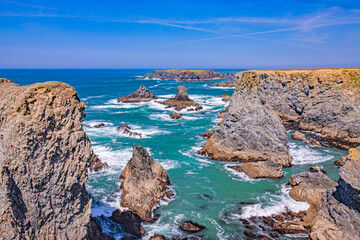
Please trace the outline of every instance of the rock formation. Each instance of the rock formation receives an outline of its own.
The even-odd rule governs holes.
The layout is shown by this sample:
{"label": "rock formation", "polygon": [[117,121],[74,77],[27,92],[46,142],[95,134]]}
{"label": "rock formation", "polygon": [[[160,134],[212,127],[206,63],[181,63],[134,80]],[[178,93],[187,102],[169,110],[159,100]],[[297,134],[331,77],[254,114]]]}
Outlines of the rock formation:
{"label": "rock formation", "polygon": [[163,167],[159,163],[155,162],[146,149],[133,145],[133,156],[125,167],[120,176],[123,180],[121,184],[122,191],[121,200],[121,206],[129,208],[131,211],[140,216],[141,219],[145,221],[149,221],[153,220],[152,213],[153,208],[159,204],[160,200],[170,197],[172,193],[168,187],[169,181],[167,174]]}
{"label": "rock formation", "polygon": [[140,133],[135,132],[131,131],[131,128],[127,125],[124,123],[122,125],[117,127],[117,131],[129,137],[138,138],[142,138],[142,134]]}
{"label": "rock formation", "polygon": [[348,240],[353,239],[360,239],[360,230],[359,226],[360,218],[360,147],[351,149],[344,166],[340,168],[340,178],[338,181],[338,186],[335,188],[329,188],[322,197],[320,204],[320,209],[314,222],[312,222],[311,229],[311,239],[320,240],[327,239],[331,240],[340,239]]}
{"label": "rock formation", "polygon": [[235,88],[237,86],[237,82],[241,77],[239,73],[235,74],[236,75],[232,74],[228,76],[232,78],[230,80],[217,83],[207,85],[207,86],[214,87],[218,87],[231,88]]}
{"label": "rock formation", "polygon": [[194,222],[192,221],[183,221],[181,222],[180,223],[180,229],[186,232],[191,233],[195,233],[200,231],[206,228],[202,225]]}
{"label": "rock formation", "polygon": [[172,69],[168,70],[155,70],[151,73],[144,75],[144,77],[152,78],[156,78],[164,80],[168,80],[173,79],[180,81],[209,81],[214,80],[231,78],[232,74],[230,73],[229,73],[225,75],[221,73],[217,72],[214,72],[210,70],[193,70],[175,69]]}
{"label": "rock formation", "polygon": [[232,97],[226,94],[222,94],[224,95],[221,95],[222,99],[222,101],[226,101],[224,102],[230,101],[231,98]]}
{"label": "rock formation", "polygon": [[309,168],[310,172],[318,172],[326,174],[326,171],[325,171],[321,168],[318,166],[310,166]]}
{"label": "rock formation", "polygon": [[313,138],[309,138],[308,143],[309,141],[309,144],[316,146],[321,146],[320,142]]}
{"label": "rock formation", "polygon": [[84,110],[85,105],[78,97],[75,89],[65,83],[57,82],[38,83],[27,86],[20,86],[11,82],[10,80],[0,79],[0,166],[1,170],[0,179],[0,239],[110,239],[100,232],[101,228],[91,216],[91,198],[85,188],[92,152],[90,141],[84,131],[82,124],[85,114]]}
{"label": "rock formation", "polygon": [[153,93],[147,89],[144,85],[141,85],[135,92],[127,96],[120,97],[116,100],[119,102],[147,102],[152,100],[157,99],[157,98],[154,93]]}
{"label": "rock formation", "polygon": [[302,133],[298,131],[296,131],[291,135],[292,139],[293,139],[301,141],[307,141],[307,139],[305,135],[305,134]]}
{"label": "rock formation", "polygon": [[207,141],[205,145],[198,153],[206,155],[216,160],[246,162],[265,161],[270,160],[278,163],[283,166],[291,166],[291,158],[287,144],[288,142],[285,129],[280,119],[272,110],[267,101],[260,81],[256,74],[249,72],[243,74],[247,76],[239,84],[233,96],[219,129],[214,131],[214,133]]}
{"label": "rock formation", "polygon": [[141,218],[137,215],[130,211],[121,211],[117,208],[112,214],[111,219],[122,226],[126,232],[138,238],[142,237],[145,233],[145,229],[143,227],[141,223]]}
{"label": "rock formation", "polygon": [[281,165],[273,161],[260,161],[256,162],[247,162],[240,166],[238,165],[234,166],[230,166],[228,167],[236,170],[240,172],[243,172],[248,176],[252,178],[280,178],[283,176],[282,167]]}
{"label": "rock formation", "polygon": [[182,114],[175,112],[173,112],[170,116],[171,119],[180,119],[182,116]]}
{"label": "rock formation", "polygon": [[89,169],[90,172],[98,172],[109,168],[108,164],[107,163],[103,163],[96,154],[93,154],[91,158],[91,163]]}
{"label": "rock formation", "polygon": [[345,164],[346,158],[347,157],[344,156],[340,157],[340,158],[336,160],[334,164],[338,166],[344,166]]}
{"label": "rock formation", "polygon": [[185,108],[193,106],[196,107],[194,110],[197,111],[201,110],[202,108],[199,104],[190,99],[187,93],[187,88],[181,85],[177,87],[177,93],[175,97],[174,98],[170,98],[167,100],[163,101],[159,101],[157,102],[166,105],[167,105],[168,108],[173,108],[178,111],[180,111]]}
{"label": "rock formation", "polygon": [[360,110],[360,69],[306,69],[302,70],[249,70],[244,72],[236,73],[234,77],[239,78],[239,81],[249,81],[245,79],[250,77],[251,73],[256,74],[256,78],[260,80],[265,92],[266,97],[273,108],[282,119],[299,123],[301,129],[313,131],[317,132],[331,144],[341,148],[346,149],[360,145]]}

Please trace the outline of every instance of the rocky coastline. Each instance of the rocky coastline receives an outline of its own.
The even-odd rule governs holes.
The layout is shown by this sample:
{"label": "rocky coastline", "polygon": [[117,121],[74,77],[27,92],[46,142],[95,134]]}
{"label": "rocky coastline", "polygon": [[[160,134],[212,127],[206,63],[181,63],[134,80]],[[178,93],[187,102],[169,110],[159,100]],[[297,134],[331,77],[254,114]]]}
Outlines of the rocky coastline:
{"label": "rocky coastline", "polygon": [[145,78],[155,78],[163,80],[169,80],[174,79],[180,81],[210,81],[214,80],[227,79],[232,77],[231,73],[224,74],[219,72],[214,72],[210,70],[193,70],[175,69],[171,69],[169,70],[155,70],[151,73],[144,75]]}

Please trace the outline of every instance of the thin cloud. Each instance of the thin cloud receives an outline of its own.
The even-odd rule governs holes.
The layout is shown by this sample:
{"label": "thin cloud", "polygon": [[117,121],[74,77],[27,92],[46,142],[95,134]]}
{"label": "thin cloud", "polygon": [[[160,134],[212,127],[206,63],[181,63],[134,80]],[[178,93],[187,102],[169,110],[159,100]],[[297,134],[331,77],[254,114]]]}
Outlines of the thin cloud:
{"label": "thin cloud", "polygon": [[41,9],[53,10],[57,10],[57,8],[50,7],[39,5],[30,4],[22,2],[13,1],[9,0],[2,0],[0,1],[7,4],[11,4],[16,5],[22,7],[32,8]]}

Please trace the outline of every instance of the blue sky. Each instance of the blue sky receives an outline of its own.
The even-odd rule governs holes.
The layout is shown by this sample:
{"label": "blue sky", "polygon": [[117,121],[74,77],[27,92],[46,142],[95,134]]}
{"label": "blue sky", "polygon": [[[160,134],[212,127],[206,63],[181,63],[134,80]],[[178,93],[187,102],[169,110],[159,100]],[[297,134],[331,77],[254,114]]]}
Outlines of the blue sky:
{"label": "blue sky", "polygon": [[0,68],[187,68],[294,68],[317,67],[360,67],[360,0],[293,1],[289,0],[255,1],[187,1],[156,1],[98,1],[92,0],[84,1],[0,0]]}

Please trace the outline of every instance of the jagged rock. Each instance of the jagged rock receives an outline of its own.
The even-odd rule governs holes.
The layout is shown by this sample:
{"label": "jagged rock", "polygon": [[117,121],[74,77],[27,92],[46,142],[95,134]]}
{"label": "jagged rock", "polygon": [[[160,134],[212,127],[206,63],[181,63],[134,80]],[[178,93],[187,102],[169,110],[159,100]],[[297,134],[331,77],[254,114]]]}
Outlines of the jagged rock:
{"label": "jagged rock", "polygon": [[99,124],[92,126],[95,128],[100,128],[105,126],[105,124],[103,123],[99,123]]}
{"label": "jagged rock", "polygon": [[300,70],[296,69],[292,70],[252,70],[236,73],[234,77],[242,81],[249,76],[244,73],[251,72],[256,73],[264,88],[265,94],[270,104],[280,117],[287,121],[298,122],[301,129],[317,132],[332,145],[346,149],[360,145],[360,104],[360,69],[339,69],[306,69]]}
{"label": "jagged rock", "polygon": [[341,157],[334,162],[335,165],[340,166],[344,166],[345,164],[346,158],[347,157],[343,156]]}
{"label": "jagged rock", "polygon": [[200,135],[202,136],[206,138],[207,138],[211,137],[214,132],[214,129],[212,129]]}
{"label": "jagged rock", "polygon": [[234,166],[230,166],[228,167],[236,170],[240,172],[244,172],[247,175],[252,178],[280,178],[283,176],[282,167],[281,165],[273,161],[260,161],[256,162],[252,162],[244,163],[244,164],[240,166],[238,165]]}
{"label": "jagged rock", "polygon": [[180,119],[182,116],[182,114],[175,112],[173,112],[170,116],[171,119]]}
{"label": "jagged rock", "polygon": [[302,133],[298,131],[296,131],[291,135],[292,139],[303,141],[307,141],[307,139],[305,135],[305,134]]}
{"label": "jagged rock", "polygon": [[328,240],[342,239],[346,240],[355,239],[360,239],[360,230],[359,226],[360,218],[360,147],[354,149],[350,149],[347,159],[344,166],[340,168],[340,178],[338,181],[338,186],[335,188],[329,188],[323,196],[320,203],[320,209],[311,227],[311,239],[320,240],[330,239]]}
{"label": "jagged rock", "polygon": [[122,125],[117,127],[117,131],[118,131],[122,134],[129,136],[127,137],[142,138],[142,134],[140,133],[135,132],[131,131],[131,128],[127,125],[124,123]]}
{"label": "jagged rock", "polygon": [[91,217],[90,220],[89,235],[89,239],[92,240],[114,240],[114,238],[107,235],[103,233],[100,225],[95,218]]}
{"label": "jagged rock", "polygon": [[155,206],[159,204],[160,200],[164,200],[166,197],[170,197],[172,193],[168,186],[170,183],[166,171],[159,163],[155,162],[146,149],[145,149],[140,146],[138,147],[133,144],[133,156],[125,167],[120,176],[123,180],[121,184],[122,191],[121,200],[121,206],[129,208],[131,211],[140,216],[141,219],[145,221],[152,221],[152,211]]}
{"label": "jagged rock", "polygon": [[181,85],[177,87],[177,93],[175,97],[176,98],[170,98],[167,100],[163,101],[159,101],[157,102],[166,105],[167,105],[168,108],[173,108],[178,111],[180,111],[185,108],[193,106],[196,107],[194,110],[197,111],[201,110],[202,108],[199,104],[190,99],[187,93],[187,88]]}
{"label": "jagged rock", "polygon": [[208,140],[205,145],[198,153],[206,155],[216,160],[247,162],[272,160],[284,166],[291,166],[291,157],[287,146],[288,142],[285,129],[279,117],[273,112],[271,107],[267,103],[261,83],[255,74],[247,73],[243,73],[252,75],[245,78],[249,81],[244,80],[240,82],[233,96],[219,129],[214,131],[214,133]]}
{"label": "jagged rock", "polygon": [[91,197],[87,192],[85,186],[92,153],[90,141],[83,129],[83,120],[85,116],[85,105],[78,97],[75,89],[65,83],[57,82],[38,83],[26,86],[20,86],[2,78],[0,82],[0,169],[0,213],[1,217],[0,226],[0,239],[93,239],[103,235],[99,232],[100,228],[91,221]]}
{"label": "jagged rock", "polygon": [[195,233],[200,231],[206,228],[202,225],[191,221],[183,221],[181,222],[180,223],[180,229],[186,232],[191,233]]}
{"label": "jagged rock", "polygon": [[321,146],[320,142],[316,140],[313,138],[309,138],[308,143],[309,141],[309,144],[316,146]]}
{"label": "jagged rock", "polygon": [[166,240],[165,236],[157,234],[156,234],[152,236],[151,235],[150,240]]}
{"label": "jagged rock", "polygon": [[141,85],[135,92],[127,96],[120,97],[116,100],[119,102],[147,102],[157,98],[154,93],[153,93],[147,89],[144,85]]}
{"label": "jagged rock", "polygon": [[140,217],[136,214],[130,211],[121,211],[117,208],[112,214],[111,219],[122,226],[126,232],[138,238],[142,237],[145,233],[145,230],[142,225],[142,221]]}
{"label": "jagged rock", "polygon": [[319,167],[317,166],[310,166],[309,170],[311,171],[309,172],[318,172],[326,174],[326,171],[325,171]]}
{"label": "jagged rock", "polygon": [[180,81],[208,81],[222,79],[226,79],[231,77],[231,73],[229,73],[225,75],[221,73],[217,72],[214,72],[210,70],[193,70],[175,69],[172,69],[168,70],[155,70],[151,73],[144,75],[144,77],[152,78],[156,78],[164,80],[168,80],[173,79]]}
{"label": "jagged rock", "polygon": [[223,94],[222,96],[221,94],[222,100],[222,101],[226,101],[224,102],[229,101],[231,100],[231,96],[227,95],[228,94]]}
{"label": "jagged rock", "polygon": [[98,155],[94,154],[93,154],[91,158],[91,163],[89,169],[90,172],[98,172],[109,168],[108,164],[107,163],[103,163],[99,158]]}

